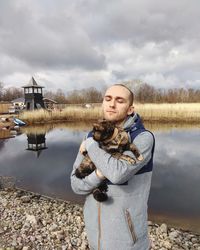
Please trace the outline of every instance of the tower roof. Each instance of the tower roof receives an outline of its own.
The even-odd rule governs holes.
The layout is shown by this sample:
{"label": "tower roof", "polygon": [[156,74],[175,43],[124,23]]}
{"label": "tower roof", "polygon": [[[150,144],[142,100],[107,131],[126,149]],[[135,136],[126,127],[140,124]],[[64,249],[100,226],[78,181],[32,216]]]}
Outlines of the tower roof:
{"label": "tower roof", "polygon": [[29,82],[28,85],[22,86],[22,88],[29,87],[34,87],[45,88],[42,86],[38,85],[34,78],[32,77]]}
{"label": "tower roof", "polygon": [[38,85],[34,78],[32,77],[29,82],[29,85],[33,86],[31,85],[37,86]]}

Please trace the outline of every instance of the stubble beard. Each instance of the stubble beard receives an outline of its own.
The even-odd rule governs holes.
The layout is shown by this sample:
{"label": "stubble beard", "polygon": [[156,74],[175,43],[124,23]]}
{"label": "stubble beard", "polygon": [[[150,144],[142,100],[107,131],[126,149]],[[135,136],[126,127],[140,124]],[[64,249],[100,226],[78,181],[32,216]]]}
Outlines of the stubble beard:
{"label": "stubble beard", "polygon": [[113,118],[109,119],[111,118],[109,117],[104,114],[103,113],[103,117],[105,120],[113,122],[114,124],[118,126],[122,126],[126,118],[127,117],[116,119],[118,118],[115,118],[111,119]]}

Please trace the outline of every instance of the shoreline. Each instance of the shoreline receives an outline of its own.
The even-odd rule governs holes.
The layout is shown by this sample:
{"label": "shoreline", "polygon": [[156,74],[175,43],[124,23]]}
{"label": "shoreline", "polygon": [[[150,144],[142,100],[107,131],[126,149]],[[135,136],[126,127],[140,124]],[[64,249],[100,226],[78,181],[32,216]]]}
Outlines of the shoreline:
{"label": "shoreline", "polygon": [[[38,126],[53,125],[64,123],[67,124],[67,123],[71,124],[79,122],[86,123],[91,123],[95,122],[99,119],[101,119],[101,117],[96,118],[84,119],[86,120],[82,119],[81,121],[78,119],[68,119],[64,118],[60,119],[56,119],[44,120],[43,121],[39,120],[35,119],[37,120],[30,121],[27,119],[20,118],[27,124],[22,127]],[[199,125],[199,120],[195,118],[192,118],[189,120],[185,118],[181,119],[182,118],[176,119],[178,118],[170,118],[166,117],[158,118],[141,117],[143,122],[153,123],[157,123],[165,125],[167,124],[170,125],[173,123],[173,124],[178,125],[184,122],[185,123],[189,125]],[[11,127],[13,126],[13,123],[7,123],[7,124],[0,122],[0,129],[6,126]],[[4,116],[0,115],[0,118]]]}
{"label": "shoreline", "polygon": [[[135,108],[135,112],[139,114],[143,121],[160,122],[166,123],[167,122],[172,123],[173,122],[179,123],[186,122],[195,123],[199,123],[200,119],[200,107],[198,103],[162,103],[158,104],[152,103],[134,103]],[[75,121],[84,121],[101,119],[103,114],[101,104],[99,106],[95,106],[91,108],[85,108],[73,106],[66,106],[65,108],[58,110],[53,110],[45,112],[40,111],[40,110],[32,112],[26,111],[20,115],[19,113],[19,118],[23,119],[29,123],[34,123],[42,120],[45,122],[54,120]]]}
{"label": "shoreline", "polygon": [[[84,250],[89,250],[89,247],[83,219],[83,206],[72,202],[53,198],[16,188],[11,190],[5,189],[0,189],[0,210],[1,214],[0,229],[0,250],[8,249],[12,250],[16,250],[20,249],[25,250],[44,249],[73,250],[77,249]],[[195,249],[200,250],[200,235],[187,231],[181,229],[169,228],[165,223],[159,224],[148,221],[148,225],[149,237],[152,242],[152,250],[170,249],[174,250],[189,249]]]}
{"label": "shoreline", "polygon": [[[28,124],[26,125],[39,124],[53,123],[66,122],[95,121],[102,118],[103,112],[102,114],[101,102],[98,106],[94,106],[90,108],[86,108],[75,105],[64,105],[61,110],[57,108],[50,110],[45,109],[33,110],[34,111],[24,110],[19,113],[7,115],[0,114],[0,117],[10,117],[15,116]],[[199,124],[200,120],[200,107],[199,103],[161,103],[157,104],[153,103],[135,103],[135,112],[139,114],[142,117],[143,121],[151,122],[170,123],[181,123],[186,122]]]}

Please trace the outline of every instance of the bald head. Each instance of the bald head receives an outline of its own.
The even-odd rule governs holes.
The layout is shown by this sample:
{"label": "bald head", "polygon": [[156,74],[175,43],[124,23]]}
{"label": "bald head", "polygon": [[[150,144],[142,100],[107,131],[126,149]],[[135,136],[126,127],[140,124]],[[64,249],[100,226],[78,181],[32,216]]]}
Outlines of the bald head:
{"label": "bald head", "polygon": [[110,88],[107,89],[113,88],[111,87],[117,86],[121,87],[127,90],[128,90],[128,98],[130,106],[133,105],[134,97],[134,95],[132,91],[125,85],[120,83],[115,83],[117,84],[113,84]]}
{"label": "bald head", "polygon": [[125,86],[121,84],[114,84],[106,90],[102,105],[103,109],[104,118],[111,121],[122,122],[126,117],[126,116],[131,114],[134,112],[133,101],[133,95],[132,91]]}
{"label": "bald head", "polygon": [[126,86],[122,84],[115,84],[112,86],[120,86],[128,90],[129,94],[129,99],[128,97],[130,105],[130,107],[133,103],[134,99],[134,95],[132,91]]}

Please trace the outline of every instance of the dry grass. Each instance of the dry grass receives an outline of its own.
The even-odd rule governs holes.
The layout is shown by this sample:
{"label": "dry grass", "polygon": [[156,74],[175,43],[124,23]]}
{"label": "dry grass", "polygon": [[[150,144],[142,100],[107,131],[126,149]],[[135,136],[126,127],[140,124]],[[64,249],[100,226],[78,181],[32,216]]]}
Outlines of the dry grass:
{"label": "dry grass", "polygon": [[67,107],[61,111],[57,110],[53,111],[40,110],[30,111],[26,111],[21,114],[20,115],[20,119],[24,120],[30,124],[37,123],[46,123],[54,121],[60,121],[58,122],[67,121],[79,121],[92,120],[96,120],[101,117],[101,109],[97,107],[92,109],[88,109],[79,107],[75,107],[71,108],[72,107]]}
{"label": "dry grass", "polygon": [[[200,122],[200,103],[190,103],[186,104],[179,103],[175,104],[135,104],[135,111],[139,113],[142,117],[144,121],[172,122]],[[20,114],[20,119],[24,120],[30,124],[39,123],[57,122],[68,121],[79,121],[79,122],[96,120],[102,117],[101,107],[96,107],[92,109],[87,109],[79,107],[68,107],[60,111],[50,111],[41,110],[33,111],[26,111]]]}
{"label": "dry grass", "polygon": [[199,122],[200,120],[200,103],[177,103],[175,104],[137,104],[135,108],[136,112],[137,112],[142,116],[144,120],[148,121],[152,121],[173,122]]}
{"label": "dry grass", "polygon": [[191,130],[189,131],[195,130],[200,128],[200,124],[195,122],[191,123],[181,122],[161,122],[153,121],[155,122],[144,121],[144,124],[145,128],[153,132],[171,132],[173,130],[177,130],[179,131],[184,130],[184,131]]}

